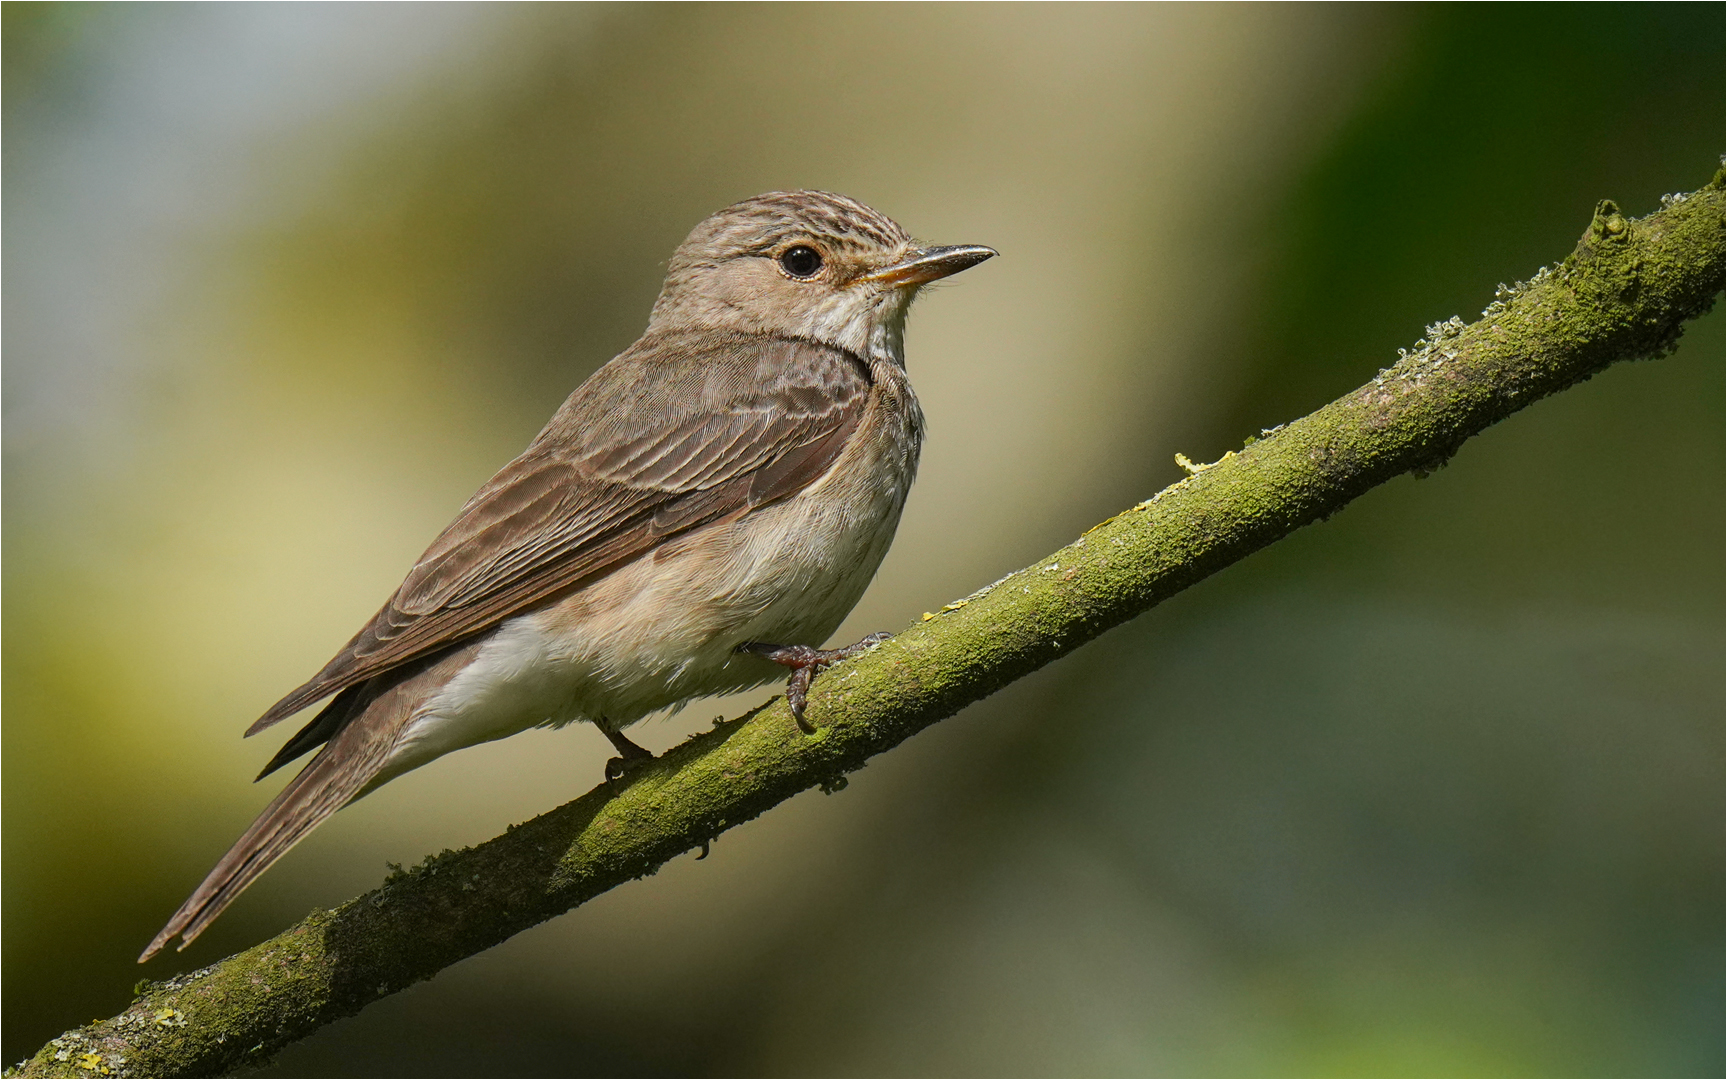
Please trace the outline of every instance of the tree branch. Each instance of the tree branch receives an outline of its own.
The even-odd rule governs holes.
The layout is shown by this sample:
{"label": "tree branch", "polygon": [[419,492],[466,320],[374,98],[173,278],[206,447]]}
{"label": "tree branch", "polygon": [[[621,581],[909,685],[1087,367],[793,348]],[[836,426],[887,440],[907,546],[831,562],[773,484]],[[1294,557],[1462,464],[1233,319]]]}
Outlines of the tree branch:
{"label": "tree branch", "polygon": [[1673,349],[1685,321],[1709,309],[1723,284],[1723,173],[1706,187],[1636,221],[1604,200],[1571,256],[1495,300],[1478,322],[1438,324],[1392,367],[1352,393],[1210,465],[1188,466],[1191,476],[1097,527],[1052,556],[952,605],[816,681],[807,714],[820,731],[802,736],[780,699],[669,750],[618,791],[604,786],[477,847],[432,858],[333,911],[315,911],[289,931],[212,966],[150,987],[121,1015],[64,1034],[20,1067],[17,1076],[200,1076],[261,1063],[292,1041],[661,865],[810,787],[834,788],[868,759],[1305,524],[1324,519],[1370,488],[1406,472],[1434,470],[1471,436],[1538,399],[1579,382],[1616,361],[1661,355]]}

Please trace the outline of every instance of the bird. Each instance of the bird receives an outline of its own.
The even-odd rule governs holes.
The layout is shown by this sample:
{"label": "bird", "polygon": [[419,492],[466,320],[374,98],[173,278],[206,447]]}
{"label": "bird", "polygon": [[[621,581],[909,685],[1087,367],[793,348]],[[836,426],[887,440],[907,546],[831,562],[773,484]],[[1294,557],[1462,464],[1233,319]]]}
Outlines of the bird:
{"label": "bird", "polygon": [[258,877],[331,814],[389,781],[450,752],[533,728],[591,721],[616,748],[604,778],[615,783],[653,757],[622,733],[629,724],[696,698],[758,687],[790,671],[785,693],[797,726],[807,734],[806,694],[819,671],[887,638],[877,633],[843,649],[820,648],[856,604],[888,551],[917,468],[926,423],[906,373],[904,334],[908,309],[921,288],[998,255],[986,245],[922,245],[891,219],[853,198],[820,190],[766,192],[701,220],[674,253],[642,337],[579,384],[525,451],[484,484],[422,555],[384,606],[317,674],[269,708],[245,733],[248,737],[329,699],[265,766],[258,780],[315,750],[314,756],[267,806],[140,955],[143,964],[178,935],[184,950]]}

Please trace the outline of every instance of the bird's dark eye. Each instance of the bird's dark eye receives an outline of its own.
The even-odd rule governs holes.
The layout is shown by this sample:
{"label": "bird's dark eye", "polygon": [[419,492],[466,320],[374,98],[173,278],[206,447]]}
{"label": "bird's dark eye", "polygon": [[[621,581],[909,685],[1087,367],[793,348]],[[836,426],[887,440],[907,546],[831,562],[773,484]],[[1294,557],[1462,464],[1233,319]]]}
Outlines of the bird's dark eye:
{"label": "bird's dark eye", "polygon": [[806,245],[799,245],[786,250],[779,258],[780,264],[786,273],[796,278],[810,278],[819,273],[823,265],[823,259],[815,249]]}

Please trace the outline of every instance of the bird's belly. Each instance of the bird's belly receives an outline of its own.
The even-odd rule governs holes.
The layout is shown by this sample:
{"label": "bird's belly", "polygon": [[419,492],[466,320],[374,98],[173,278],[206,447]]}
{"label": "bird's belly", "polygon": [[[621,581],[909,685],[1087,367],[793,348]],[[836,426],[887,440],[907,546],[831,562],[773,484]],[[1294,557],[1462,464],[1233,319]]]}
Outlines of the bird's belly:
{"label": "bird's belly", "polygon": [[534,726],[593,719],[615,729],[695,697],[746,689],[779,677],[784,671],[764,659],[733,652],[742,641],[821,645],[858,601],[888,549],[903,506],[910,475],[868,476],[837,469],[799,495],[680,537],[548,607],[506,620],[482,644],[474,659],[425,705],[403,731],[389,771],[398,774],[461,747],[502,738]]}

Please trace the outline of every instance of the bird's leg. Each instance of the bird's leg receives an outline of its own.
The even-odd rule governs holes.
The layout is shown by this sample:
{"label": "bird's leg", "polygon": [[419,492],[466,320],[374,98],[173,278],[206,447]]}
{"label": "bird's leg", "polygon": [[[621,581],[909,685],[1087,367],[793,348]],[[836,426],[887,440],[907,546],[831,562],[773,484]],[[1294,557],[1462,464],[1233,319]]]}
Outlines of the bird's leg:
{"label": "bird's leg", "polygon": [[632,742],[619,731],[610,730],[602,716],[596,724],[611,742],[620,756],[607,761],[604,772],[607,783],[621,777],[641,764],[652,759],[654,754]]}
{"label": "bird's leg", "polygon": [[787,685],[786,698],[799,729],[806,734],[814,734],[817,729],[804,718],[808,690],[815,676],[828,666],[853,657],[890,638],[891,634],[878,631],[851,645],[838,649],[824,650],[802,645],[778,645],[760,642],[744,642],[736,647],[735,652],[757,655],[793,670]]}

